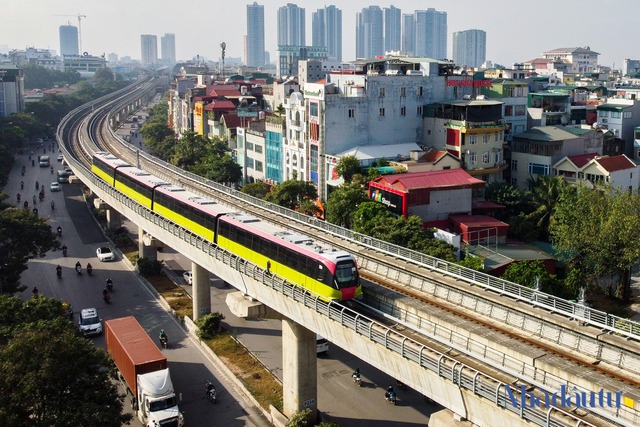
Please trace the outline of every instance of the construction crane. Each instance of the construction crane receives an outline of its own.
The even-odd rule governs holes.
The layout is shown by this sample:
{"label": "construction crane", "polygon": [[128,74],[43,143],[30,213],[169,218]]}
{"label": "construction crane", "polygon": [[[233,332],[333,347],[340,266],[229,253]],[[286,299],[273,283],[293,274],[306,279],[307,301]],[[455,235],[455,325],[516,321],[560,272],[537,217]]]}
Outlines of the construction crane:
{"label": "construction crane", "polygon": [[78,21],[78,42],[79,52],[81,56],[83,53],[81,39],[81,20],[82,18],[86,18],[86,15],[78,14],[74,15],[56,15],[54,16],[77,17]]}

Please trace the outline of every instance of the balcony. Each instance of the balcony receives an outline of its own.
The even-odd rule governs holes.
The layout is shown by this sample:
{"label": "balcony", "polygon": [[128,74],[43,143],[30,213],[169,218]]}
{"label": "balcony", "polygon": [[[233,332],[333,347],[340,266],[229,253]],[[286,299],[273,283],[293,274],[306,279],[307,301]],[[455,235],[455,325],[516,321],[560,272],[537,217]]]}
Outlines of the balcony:
{"label": "balcony", "polygon": [[444,126],[449,128],[464,129],[503,129],[507,127],[506,119],[499,119],[501,120],[494,121],[480,122],[461,120],[448,120]]}

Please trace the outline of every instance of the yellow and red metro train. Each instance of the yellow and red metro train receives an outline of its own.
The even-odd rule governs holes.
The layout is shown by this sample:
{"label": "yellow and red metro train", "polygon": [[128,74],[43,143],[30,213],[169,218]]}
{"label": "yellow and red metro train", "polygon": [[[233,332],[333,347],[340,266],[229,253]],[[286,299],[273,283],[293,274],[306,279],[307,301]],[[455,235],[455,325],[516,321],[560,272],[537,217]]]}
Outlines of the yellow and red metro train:
{"label": "yellow and red metro train", "polygon": [[326,300],[346,301],[361,296],[362,292],[356,261],[352,254],[315,241],[311,238],[265,222],[251,215],[239,212],[228,206],[194,194],[180,187],[175,186],[131,165],[109,153],[99,152],[93,155],[92,172],[108,184],[144,206],[195,234],[268,271],[304,288]]}

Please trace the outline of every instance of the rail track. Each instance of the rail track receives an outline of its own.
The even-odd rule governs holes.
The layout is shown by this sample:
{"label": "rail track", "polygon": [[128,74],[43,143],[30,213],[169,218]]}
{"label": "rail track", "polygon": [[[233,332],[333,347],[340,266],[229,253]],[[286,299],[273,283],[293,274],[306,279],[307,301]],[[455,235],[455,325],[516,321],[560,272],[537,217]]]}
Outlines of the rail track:
{"label": "rail track", "polygon": [[[173,171],[167,171],[160,162],[146,156],[138,157],[137,151],[115,138],[108,125],[109,112],[104,113],[96,106],[97,113],[91,114],[89,118],[78,119],[70,126],[74,131],[70,131],[63,136],[68,141],[78,142],[69,148],[87,167],[90,163],[90,155],[93,151],[100,150],[110,151],[133,164],[140,160],[142,167],[163,178],[183,186],[190,190],[216,199],[271,222],[282,223],[283,220],[277,211],[263,209],[250,202],[234,197],[230,190],[222,191],[216,186],[206,182],[194,180],[186,173],[177,174]],[[374,272],[370,277],[379,283],[384,284],[397,292],[431,305],[449,311],[457,316],[482,325],[488,330],[495,330],[505,335],[514,336],[514,330],[506,325],[497,327],[495,322],[490,322],[482,316],[472,315],[460,307],[403,285],[401,286]],[[420,271],[420,267],[402,260],[394,259],[385,254],[343,239],[337,241],[308,224],[285,221],[287,225],[320,240],[327,241],[336,246],[375,260],[379,264],[383,259],[387,269],[396,268],[400,264],[407,268],[417,270],[416,274],[433,275],[432,271],[426,270]],[[530,337],[518,338],[537,348],[580,364],[587,370],[612,377],[634,387],[638,385],[637,377],[629,381],[630,372],[612,369],[605,364],[587,364],[583,358],[575,356],[573,352],[561,351],[543,340]],[[510,383],[532,380],[512,375],[503,371],[499,380]],[[597,425],[603,421],[600,415],[583,414],[582,420]],[[115,105],[111,110],[119,108],[118,104],[127,104],[127,94],[110,104]],[[468,358],[468,363],[472,363],[473,355],[461,356]],[[632,424],[619,425],[639,425],[637,416]],[[368,275],[367,271],[363,270],[363,275]]]}

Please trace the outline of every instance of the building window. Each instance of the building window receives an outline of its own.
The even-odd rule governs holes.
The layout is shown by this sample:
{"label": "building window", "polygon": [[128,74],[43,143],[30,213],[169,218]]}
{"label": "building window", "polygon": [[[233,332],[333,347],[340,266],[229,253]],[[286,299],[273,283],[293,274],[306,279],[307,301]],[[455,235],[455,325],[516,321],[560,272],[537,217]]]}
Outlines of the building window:
{"label": "building window", "polygon": [[522,105],[516,105],[515,108],[515,116],[525,116],[526,114],[526,106]]}
{"label": "building window", "polygon": [[608,112],[603,110],[599,110],[598,113],[598,117],[608,117]]}
{"label": "building window", "polygon": [[518,170],[518,160],[512,160],[511,163],[511,171],[515,171],[514,172]]}
{"label": "building window", "polygon": [[490,137],[489,139],[490,135],[486,133],[484,134],[482,134],[482,143],[486,144],[487,142],[488,144]]}
{"label": "building window", "polygon": [[256,153],[260,153],[260,155],[263,151],[263,147],[260,145],[255,145],[255,151]]}
{"label": "building window", "polygon": [[400,116],[406,116],[406,106],[405,108],[404,106],[400,108]]}
{"label": "building window", "polygon": [[476,165],[477,163],[477,153],[470,153],[468,156],[468,164],[472,165]]}
{"label": "building window", "polygon": [[385,115],[385,111],[384,107],[383,107],[379,109],[379,115],[380,117],[384,117]]}
{"label": "building window", "polygon": [[499,132],[494,134],[494,141],[497,142],[501,140],[502,139],[501,136],[501,132]]}
{"label": "building window", "polygon": [[254,149],[254,144],[250,142],[247,142],[247,150],[249,151],[253,151]]}
{"label": "building window", "polygon": [[472,145],[476,144],[477,142],[477,135],[475,134],[469,134],[466,139],[467,139],[469,144]]}
{"label": "building window", "polygon": [[482,162],[483,164],[487,164],[490,163],[490,154],[488,151],[484,151],[482,155]]}
{"label": "building window", "polygon": [[354,118],[355,116],[355,109],[351,108],[349,108],[348,111],[348,117],[350,118]]}
{"label": "building window", "polygon": [[247,168],[253,169],[254,167],[254,160],[252,158],[248,157],[247,156],[246,161]]}
{"label": "building window", "polygon": [[611,112],[611,118],[621,118],[621,113],[617,111],[613,111],[615,112]]}
{"label": "building window", "polygon": [[260,161],[256,160],[255,163],[255,170],[258,172],[263,172],[263,163]]}
{"label": "building window", "polygon": [[400,96],[402,97],[406,97],[406,87],[401,87],[400,90]]}
{"label": "building window", "polygon": [[380,88],[379,89],[379,97],[384,97],[385,95],[385,89],[386,88],[382,87]]}
{"label": "building window", "polygon": [[417,109],[417,114],[418,116],[422,116],[423,112],[423,108],[422,106],[418,106]]}
{"label": "building window", "polygon": [[548,165],[541,164],[529,163],[529,172],[530,174],[543,175],[549,175],[550,171],[550,166]]}
{"label": "building window", "polygon": [[423,95],[423,87],[421,86],[420,85],[417,89],[417,95],[420,97],[424,96]]}
{"label": "building window", "polygon": [[494,152],[495,156],[495,158],[494,159],[496,164],[502,164],[502,154],[503,154],[502,150],[499,149]]}
{"label": "building window", "polygon": [[623,114],[623,118],[631,118],[632,116],[632,112],[630,111],[625,111]]}
{"label": "building window", "polygon": [[504,116],[507,117],[512,117],[513,115],[513,106],[511,105],[505,105],[505,109]]}

